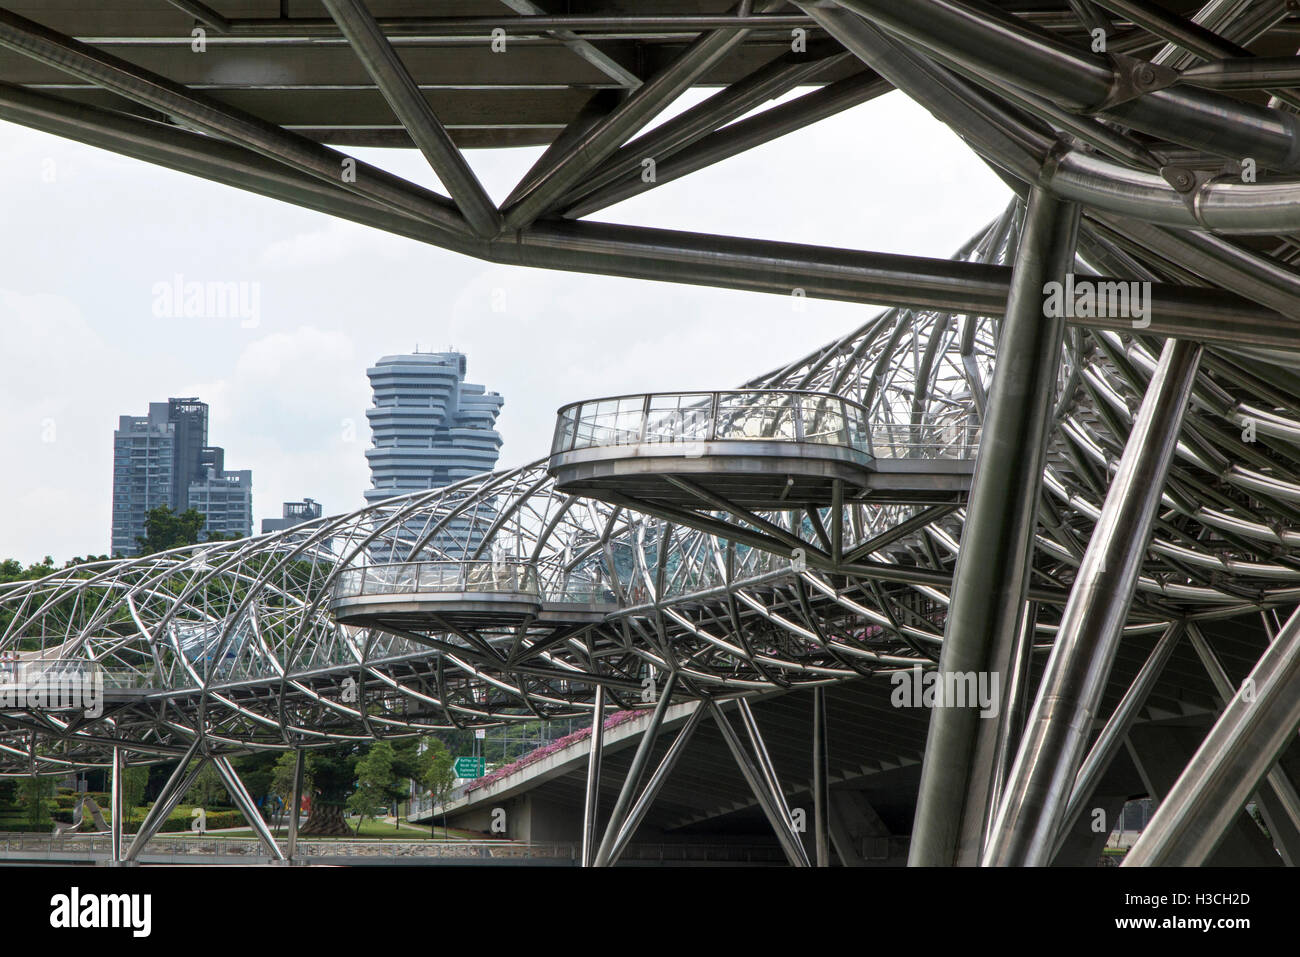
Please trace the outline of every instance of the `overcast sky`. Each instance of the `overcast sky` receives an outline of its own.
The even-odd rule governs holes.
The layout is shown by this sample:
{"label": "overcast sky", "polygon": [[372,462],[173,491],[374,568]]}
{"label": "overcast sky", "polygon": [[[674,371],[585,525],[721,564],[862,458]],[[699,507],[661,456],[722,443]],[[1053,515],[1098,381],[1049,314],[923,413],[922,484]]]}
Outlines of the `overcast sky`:
{"label": "overcast sky", "polygon": [[[502,468],[545,455],[559,404],[616,392],[732,387],[860,326],[877,307],[810,300],[796,313],[787,297],[494,265],[0,121],[0,451],[0,557],[64,559],[109,550],[113,429],[120,414],[145,414],[149,402],[194,394],[211,405],[209,442],[226,448],[226,468],[253,470],[254,531],[287,500],[314,497],[333,515],[359,507],[370,480],[363,452],[371,442],[364,414],[371,401],[364,369],[385,353],[455,349],[468,354],[469,380],[504,394]],[[603,221],[943,257],[1001,211],[1010,194],[949,131],[897,93],[891,94],[596,214]],[[183,282],[243,282],[259,293],[257,321],[155,316],[155,285]],[[500,202],[542,150],[471,151],[468,158],[491,195]],[[351,150],[352,154],[430,187],[438,184],[415,151]],[[701,98],[693,92],[673,112]]]}

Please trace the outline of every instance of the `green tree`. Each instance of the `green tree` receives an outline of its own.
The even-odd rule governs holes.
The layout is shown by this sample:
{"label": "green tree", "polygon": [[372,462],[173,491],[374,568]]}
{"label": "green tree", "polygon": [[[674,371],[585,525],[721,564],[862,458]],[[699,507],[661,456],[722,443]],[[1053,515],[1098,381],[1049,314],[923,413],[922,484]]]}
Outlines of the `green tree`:
{"label": "green tree", "polygon": [[[292,807],[296,763],[295,752],[282,752],[274,764],[270,788],[272,792],[280,797],[284,807],[288,813],[298,813],[299,809]],[[302,793],[310,795],[313,791],[313,781],[309,770],[304,762]]]}
{"label": "green tree", "polygon": [[403,793],[399,785],[401,778],[394,771],[395,756],[393,746],[387,741],[381,740],[372,745],[368,753],[356,762],[357,787],[346,803],[349,810],[358,815],[357,833],[364,821],[379,816]]}
{"label": "green tree", "polygon": [[147,555],[186,545],[197,544],[206,519],[203,514],[192,508],[178,514],[166,505],[162,505],[148,511],[145,520],[145,536],[136,538],[141,555]]}
{"label": "green tree", "polygon": [[[209,762],[200,771],[183,798],[185,803],[208,810],[219,806],[224,807],[230,805],[230,800],[224,785],[214,765]],[[192,770],[194,761],[188,766]]]}
{"label": "green tree", "polygon": [[348,836],[349,832],[343,814],[348,797],[355,788],[357,763],[365,752],[360,743],[350,742],[333,747],[311,751],[306,758],[306,771],[312,782],[310,811],[301,833],[328,836]]}
{"label": "green tree", "polygon": [[445,804],[453,789],[455,781],[454,758],[443,742],[434,736],[424,739],[425,747],[421,755],[423,760],[419,777],[415,778],[417,784],[430,792],[434,810],[442,806],[444,821],[444,834],[447,828],[447,821]]}
{"label": "green tree", "polygon": [[273,793],[272,782],[278,755],[273,752],[259,752],[232,759],[232,764],[249,793],[262,808],[268,809],[266,803]]}
{"label": "green tree", "polygon": [[55,782],[51,777],[32,776],[23,779],[19,787],[20,802],[26,813],[26,822],[31,831],[43,831],[50,830],[52,823],[51,810],[54,804]]}
{"label": "green tree", "polygon": [[149,776],[149,768],[145,766],[126,767],[123,776],[123,786],[122,797],[124,812],[124,822],[123,827],[124,833],[131,825],[135,809],[143,803],[147,783]]}
{"label": "green tree", "polygon": [[34,563],[24,567],[20,561],[15,559],[8,559],[0,563],[0,583],[19,581],[32,580],[43,577],[56,570],[53,558],[47,555],[41,563]]}

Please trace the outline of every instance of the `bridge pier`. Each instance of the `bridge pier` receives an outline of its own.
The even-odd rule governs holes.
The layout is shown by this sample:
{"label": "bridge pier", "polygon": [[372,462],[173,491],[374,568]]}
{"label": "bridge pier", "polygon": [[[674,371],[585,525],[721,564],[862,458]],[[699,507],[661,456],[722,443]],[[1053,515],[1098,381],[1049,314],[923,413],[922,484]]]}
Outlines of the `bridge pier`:
{"label": "bridge pier", "polygon": [[285,855],[288,860],[292,862],[296,855],[299,826],[299,813],[301,805],[304,778],[305,762],[305,750],[297,747],[294,752],[295,758],[295,763],[292,796],[289,810],[288,831]]}
{"label": "bridge pier", "polygon": [[[179,761],[126,851],[124,857],[124,863],[134,863],[146,844],[157,832],[178,804],[181,798],[193,783],[207,760],[206,756],[199,756],[203,738],[197,736]],[[189,768],[189,763],[199,757],[193,768]]]}
{"label": "bridge pier", "polygon": [[1126,622],[1200,362],[1200,344],[1169,339],[1141,403],[1095,529],[1074,582],[1007,787],[1007,797],[990,836],[985,864],[1042,866],[1048,863],[1085,750],[1090,732]]}
{"label": "bridge pier", "polygon": [[612,852],[629,809],[642,779],[665,715],[671,703],[671,698],[678,682],[677,672],[670,672],[660,693],[658,701],[640,741],[608,822],[605,833],[593,862],[595,866],[609,866],[612,861]]}
{"label": "bridge pier", "polygon": [[114,745],[112,751],[110,809],[111,854],[110,863],[114,866],[120,865],[123,861],[124,789],[125,756],[122,747]]}
{"label": "bridge pier", "polygon": [[605,687],[597,684],[593,706],[591,737],[584,802],[581,862],[582,867],[592,867],[595,862],[598,804],[603,746]]}
{"label": "bridge pier", "polygon": [[286,862],[287,858],[276,842],[251,796],[239,778],[228,757],[220,756],[212,758],[212,762],[222,779],[230,796],[239,808],[274,860],[278,862]]}

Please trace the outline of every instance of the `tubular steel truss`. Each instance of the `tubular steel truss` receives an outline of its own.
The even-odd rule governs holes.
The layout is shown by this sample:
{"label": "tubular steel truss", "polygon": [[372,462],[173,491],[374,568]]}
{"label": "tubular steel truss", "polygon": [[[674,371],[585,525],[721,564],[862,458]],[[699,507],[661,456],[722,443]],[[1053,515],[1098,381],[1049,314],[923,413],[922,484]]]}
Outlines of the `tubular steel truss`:
{"label": "tubular steel truss", "polygon": [[[202,754],[229,775],[228,754],[583,713],[637,704],[646,680],[721,717],[717,699],[923,667],[1010,675],[1000,719],[979,723],[968,709],[938,710],[932,720],[911,851],[914,863],[1048,863],[1185,629],[1215,619],[1263,620],[1276,639],[1257,664],[1258,707],[1227,686],[1223,714],[1133,856],[1137,862],[1204,862],[1243,801],[1267,779],[1293,812],[1295,790],[1274,765],[1297,731],[1296,622],[1280,623],[1300,598],[1300,382],[1295,370],[1300,283],[1300,60],[1291,5],[1209,3],[1192,17],[1182,4],[1088,0],[1036,7],[965,0],[704,3],[554,16],[524,0],[468,17],[426,17],[416,3],[325,0],[326,18],[233,17],[218,4],[157,0],[105,21],[92,3],[0,11],[0,118],[410,237],[488,261],[888,305],[858,330],[741,388],[834,394],[862,406],[873,431],[941,423],[981,435],[970,493],[944,502],[881,502],[834,493],[828,505],[755,511],[703,490],[692,505],[603,492],[595,499],[557,490],[545,460],[255,538],[79,567],[0,590],[0,651],[103,668],[108,706],[101,717],[23,710],[0,712],[0,769],[14,775]],[[894,89],[949,125],[1017,194],[1005,213],[946,261],[596,222],[586,218],[609,206]],[[550,146],[499,208],[486,195],[460,150],[527,143]],[[450,195],[440,195],[349,157],[326,144],[416,146]],[[1110,719],[1099,708],[1118,647],[1135,637],[1164,635]],[[1142,295],[1146,309],[1045,309],[1046,282]],[[646,126],[686,89],[718,87],[708,99],[649,131]],[[779,786],[759,798],[793,859],[807,856],[787,832]],[[614,860],[631,831],[611,832],[598,848],[589,821],[583,859]],[[1027,682],[1032,655],[1051,651],[1036,701]],[[470,563],[449,578],[420,577],[439,563]],[[803,86],[815,89],[751,115],[765,101]],[[376,587],[385,611],[357,610]]]}

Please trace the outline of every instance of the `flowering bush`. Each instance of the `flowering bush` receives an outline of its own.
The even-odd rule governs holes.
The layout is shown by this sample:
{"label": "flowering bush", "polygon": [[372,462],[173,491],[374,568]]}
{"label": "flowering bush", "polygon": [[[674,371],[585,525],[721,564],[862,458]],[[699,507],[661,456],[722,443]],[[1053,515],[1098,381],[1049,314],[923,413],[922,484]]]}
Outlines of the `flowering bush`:
{"label": "flowering bush", "polygon": [[[588,727],[555,740],[529,753],[509,764],[503,766],[467,784],[464,789],[466,793],[488,785],[507,777],[528,766],[589,737],[592,729]],[[645,711],[636,709],[615,712],[605,719],[602,727],[607,731],[641,715]]]}

